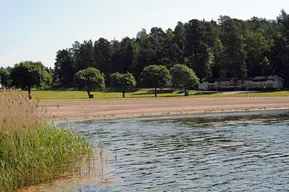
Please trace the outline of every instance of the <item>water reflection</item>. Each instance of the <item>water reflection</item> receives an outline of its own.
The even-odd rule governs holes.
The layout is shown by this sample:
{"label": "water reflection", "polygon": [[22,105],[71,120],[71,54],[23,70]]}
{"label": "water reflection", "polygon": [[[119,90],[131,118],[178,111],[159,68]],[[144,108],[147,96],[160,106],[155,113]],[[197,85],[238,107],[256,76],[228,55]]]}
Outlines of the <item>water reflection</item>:
{"label": "water reflection", "polygon": [[289,160],[289,125],[288,112],[271,112],[243,114],[220,114],[190,117],[171,117],[123,120],[105,121],[73,122],[70,124],[86,135],[92,145],[98,146],[100,139],[106,149],[115,154],[116,158],[109,161],[109,179],[121,179],[122,183],[112,185],[92,186],[88,185],[81,187],[81,191],[99,191],[103,190],[110,191],[279,191],[288,191],[289,170],[288,166]]}

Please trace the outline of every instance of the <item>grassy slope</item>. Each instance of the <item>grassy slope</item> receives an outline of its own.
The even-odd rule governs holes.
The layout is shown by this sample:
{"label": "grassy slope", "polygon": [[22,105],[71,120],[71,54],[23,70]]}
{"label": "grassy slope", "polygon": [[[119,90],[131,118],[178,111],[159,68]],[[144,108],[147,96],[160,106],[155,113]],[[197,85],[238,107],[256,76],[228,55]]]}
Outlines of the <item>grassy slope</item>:
{"label": "grassy slope", "polygon": [[[53,100],[82,99],[88,99],[87,94],[85,91],[57,91],[59,90],[53,91],[49,90],[45,91],[37,91],[35,90],[31,92],[34,99],[43,100]],[[219,93],[199,93],[195,91],[189,91],[190,97],[252,97],[275,96],[289,96],[289,91],[262,92],[248,93],[227,94]],[[154,95],[152,91],[148,89],[142,89],[142,90],[135,92],[126,93],[126,98],[154,98]],[[95,100],[96,99],[121,99],[122,97],[122,93],[118,92],[93,92]],[[159,92],[158,97],[182,97],[183,95],[184,94],[179,91],[172,91],[174,92],[160,93]],[[22,93],[26,94],[26,92]]]}

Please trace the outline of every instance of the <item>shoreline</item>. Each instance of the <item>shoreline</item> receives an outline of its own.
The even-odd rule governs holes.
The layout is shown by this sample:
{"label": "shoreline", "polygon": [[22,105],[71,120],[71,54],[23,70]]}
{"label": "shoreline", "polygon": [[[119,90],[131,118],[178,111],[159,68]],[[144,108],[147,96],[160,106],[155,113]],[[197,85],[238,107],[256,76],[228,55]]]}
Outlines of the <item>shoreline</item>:
{"label": "shoreline", "polygon": [[214,114],[225,114],[232,113],[251,112],[270,111],[275,111],[279,110],[284,111],[289,110],[289,108],[263,108],[257,109],[259,108],[252,108],[254,109],[250,109],[238,110],[239,109],[231,110],[223,110],[219,111],[215,110],[207,111],[196,111],[192,112],[174,113],[152,114],[143,114],[129,115],[109,116],[104,116],[88,117],[80,118],[72,119],[74,118],[56,119],[49,119],[47,120],[56,121],[80,121],[99,120],[119,120],[124,119],[122,120],[128,119],[139,118],[143,118],[162,117],[170,117],[184,115],[195,115]]}
{"label": "shoreline", "polygon": [[58,101],[40,102],[40,106],[45,108],[47,111],[47,120],[82,120],[105,119],[123,119],[145,117],[167,116],[174,115],[205,114],[254,111],[285,110],[289,110],[289,97],[265,97],[243,98],[227,97],[225,98],[168,98],[146,99],[142,99],[134,100],[136,99],[113,100],[93,100],[77,101],[73,100],[69,101]]}

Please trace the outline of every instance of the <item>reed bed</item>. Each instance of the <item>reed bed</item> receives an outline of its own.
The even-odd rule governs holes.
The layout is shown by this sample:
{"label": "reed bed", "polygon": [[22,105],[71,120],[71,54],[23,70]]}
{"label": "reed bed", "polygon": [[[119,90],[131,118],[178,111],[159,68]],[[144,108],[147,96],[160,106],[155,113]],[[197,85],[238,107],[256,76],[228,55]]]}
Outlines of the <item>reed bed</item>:
{"label": "reed bed", "polygon": [[30,101],[18,92],[0,92],[0,192],[12,192],[18,189],[34,185],[53,182],[55,180],[69,177],[73,175],[74,168],[92,153],[92,150],[84,139],[73,131],[73,130],[61,127],[57,127],[50,123],[44,120],[45,110],[41,109],[36,102]]}

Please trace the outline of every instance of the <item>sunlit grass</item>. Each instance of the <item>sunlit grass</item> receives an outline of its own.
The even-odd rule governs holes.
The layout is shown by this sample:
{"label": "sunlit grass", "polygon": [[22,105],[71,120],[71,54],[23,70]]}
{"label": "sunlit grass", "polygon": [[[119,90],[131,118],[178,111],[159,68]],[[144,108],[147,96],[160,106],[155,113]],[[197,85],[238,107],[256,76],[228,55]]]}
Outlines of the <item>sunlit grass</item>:
{"label": "sunlit grass", "polygon": [[263,92],[259,92],[255,91],[257,92],[236,92],[238,93],[223,92],[205,93],[197,93],[197,92],[191,95],[192,96],[209,97],[288,97],[289,95],[289,91],[275,91]]}
{"label": "sunlit grass", "polygon": [[[69,91],[47,90],[43,91],[33,90],[32,93],[33,99],[38,100],[58,100],[77,99],[88,99],[87,93],[84,91]],[[141,90],[134,92],[127,92],[126,94],[126,98],[154,98],[154,95],[153,90],[149,89],[141,89]],[[93,93],[90,93],[94,95],[94,99],[122,99],[122,93],[120,92],[91,92]],[[185,94],[179,91],[173,91],[165,92],[165,90],[162,94],[162,92],[158,93],[158,97],[175,97],[182,96]],[[190,95],[196,93],[196,91],[190,91]],[[25,90],[24,92],[23,90],[23,94],[26,94]]]}
{"label": "sunlit grass", "polygon": [[11,192],[17,189],[30,186],[54,181],[63,177],[68,177],[73,174],[74,167],[85,157],[91,154],[92,150],[84,139],[76,134],[75,132],[69,129],[57,127],[45,121],[41,118],[45,112],[39,108],[36,102],[29,101],[17,92],[11,92],[9,93],[0,93],[0,191],[4,191]]}
{"label": "sunlit grass", "polygon": [[[80,100],[84,99],[88,99],[87,93],[84,91],[71,91],[47,90],[43,91],[33,90],[32,95],[34,100],[61,100],[80,99]],[[289,96],[289,91],[284,91],[262,92],[254,92],[246,93],[244,92],[231,94],[224,92],[200,92],[192,90],[189,93],[189,97],[266,97],[271,96],[276,97]],[[142,89],[138,91],[126,93],[126,98],[154,98],[153,89]],[[94,99],[122,99],[122,92],[92,92]],[[184,97],[184,93],[179,90],[173,90],[171,91],[165,91],[158,93],[158,97]],[[23,94],[27,94],[24,91]]]}

